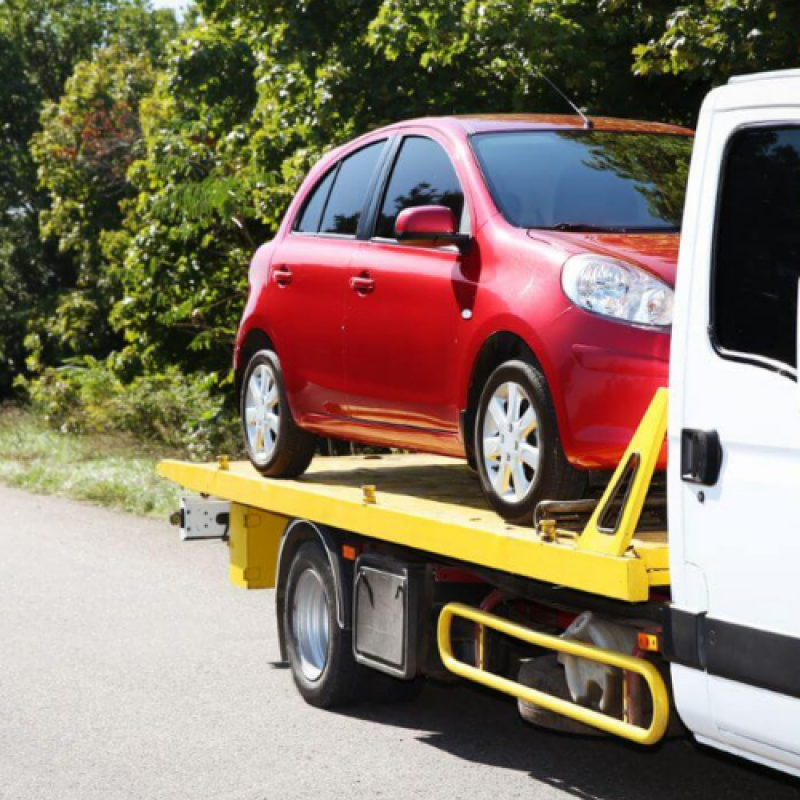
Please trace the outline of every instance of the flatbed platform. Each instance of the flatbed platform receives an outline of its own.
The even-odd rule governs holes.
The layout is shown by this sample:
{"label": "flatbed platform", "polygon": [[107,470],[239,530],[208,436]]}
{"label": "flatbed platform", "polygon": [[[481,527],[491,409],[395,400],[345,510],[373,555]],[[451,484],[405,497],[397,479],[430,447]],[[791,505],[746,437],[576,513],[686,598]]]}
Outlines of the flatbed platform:
{"label": "flatbed platform", "polygon": [[305,475],[296,480],[274,480],[261,477],[248,462],[204,464],[168,460],[159,463],[158,473],[192,491],[289,518],[299,518],[461,562],[624,601],[646,602],[652,588],[669,585],[667,532],[636,533],[621,542],[617,531],[601,538],[557,530],[547,540],[533,528],[507,524],[484,502],[477,477],[463,462],[450,458],[416,455],[317,457]]}

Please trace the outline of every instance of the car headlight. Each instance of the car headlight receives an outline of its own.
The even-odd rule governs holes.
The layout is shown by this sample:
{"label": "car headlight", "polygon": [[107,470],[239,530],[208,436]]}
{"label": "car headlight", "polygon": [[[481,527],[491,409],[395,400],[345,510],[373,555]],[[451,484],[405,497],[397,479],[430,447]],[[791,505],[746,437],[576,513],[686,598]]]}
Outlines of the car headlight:
{"label": "car headlight", "polygon": [[664,328],[672,324],[673,292],[669,286],[640,268],[613,258],[599,255],[582,254],[569,258],[562,268],[562,287],[568,298],[578,306],[592,312],[621,321],[644,326]]}

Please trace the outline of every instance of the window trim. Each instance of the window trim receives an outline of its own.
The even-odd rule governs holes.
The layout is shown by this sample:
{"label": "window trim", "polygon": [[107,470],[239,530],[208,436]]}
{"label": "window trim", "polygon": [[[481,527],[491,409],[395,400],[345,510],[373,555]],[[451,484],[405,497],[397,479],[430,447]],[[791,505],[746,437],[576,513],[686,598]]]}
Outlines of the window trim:
{"label": "window trim", "polygon": [[[740,134],[759,129],[792,129],[800,132],[800,121],[794,120],[737,124],[728,134],[720,161],[715,199],[714,220],[712,231],[712,243],[710,255],[708,313],[708,337],[713,350],[722,359],[765,369],[798,383],[798,369],[780,361],[754,353],[747,353],[728,349],[721,344],[716,331],[716,314],[717,259],[721,220],[721,205],[727,177],[727,169],[733,143]],[[796,355],[800,362],[800,351]]]}
{"label": "window trim", "polygon": [[428,251],[437,249],[456,246],[446,242],[436,248],[424,247],[395,238],[376,236],[375,232],[377,228],[378,220],[395,167],[398,161],[405,141],[412,138],[425,139],[433,142],[441,148],[450,164],[464,199],[464,206],[462,210],[461,219],[457,221],[460,228],[465,218],[469,224],[470,234],[473,226],[469,200],[463,182],[449,153],[444,145],[434,137],[423,133],[411,132],[397,136],[384,170],[380,184],[375,187],[375,201],[370,210],[370,216],[367,240],[382,244],[395,245],[405,248],[411,247]]}
{"label": "window trim", "polygon": [[[383,172],[388,146],[394,137],[389,136],[372,140],[344,154],[318,178],[314,185],[307,193],[292,222],[289,232],[289,236],[318,237],[349,240],[364,238],[360,235],[365,214],[369,211],[376,179]],[[298,231],[297,227],[314,193],[328,176],[335,173],[323,205],[319,220],[320,228],[332,194],[337,182],[342,164],[352,156],[368,148],[379,144],[383,145],[378,157],[374,170],[366,189],[365,199],[360,212],[357,228],[355,234],[345,234],[321,231],[318,227],[317,231]]]}

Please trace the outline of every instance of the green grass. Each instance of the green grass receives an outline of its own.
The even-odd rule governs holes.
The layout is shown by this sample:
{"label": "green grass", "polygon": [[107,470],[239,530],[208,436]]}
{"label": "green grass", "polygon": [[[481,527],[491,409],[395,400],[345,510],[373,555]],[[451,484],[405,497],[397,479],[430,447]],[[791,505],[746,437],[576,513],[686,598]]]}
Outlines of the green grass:
{"label": "green grass", "polygon": [[141,515],[163,517],[177,508],[180,489],[154,474],[158,459],[174,455],[124,436],[63,434],[51,429],[29,412],[12,408],[0,408],[0,482],[39,493],[52,494],[83,500]]}

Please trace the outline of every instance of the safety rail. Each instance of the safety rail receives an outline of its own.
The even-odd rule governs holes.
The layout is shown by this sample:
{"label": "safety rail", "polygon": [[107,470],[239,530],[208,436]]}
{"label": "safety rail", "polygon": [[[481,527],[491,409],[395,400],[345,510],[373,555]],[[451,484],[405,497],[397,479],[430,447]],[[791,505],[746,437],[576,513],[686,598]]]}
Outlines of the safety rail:
{"label": "safety rail", "polygon": [[[447,669],[459,676],[606,732],[645,745],[653,745],[661,739],[666,731],[669,719],[669,695],[662,676],[654,665],[638,657],[604,649],[588,644],[539,632],[486,612],[458,603],[449,603],[442,608],[438,624],[438,643],[440,655]],[[462,618],[533,645],[606,664],[641,676],[651,693],[653,710],[651,722],[647,728],[622,720],[527,686],[457,659],[453,652],[451,637],[452,620],[457,617]]]}

